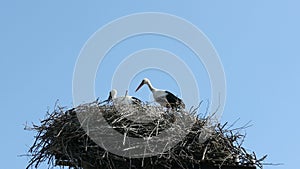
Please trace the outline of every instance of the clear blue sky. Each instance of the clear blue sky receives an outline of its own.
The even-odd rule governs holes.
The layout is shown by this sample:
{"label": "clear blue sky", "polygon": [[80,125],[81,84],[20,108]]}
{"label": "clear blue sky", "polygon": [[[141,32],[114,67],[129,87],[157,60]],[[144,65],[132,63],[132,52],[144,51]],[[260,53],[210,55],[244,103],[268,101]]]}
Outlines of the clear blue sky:
{"label": "clear blue sky", "polygon": [[[179,16],[191,22],[204,32],[214,45],[218,52],[223,64],[226,75],[227,85],[227,100],[222,120],[232,122],[239,118],[238,126],[252,120],[253,127],[247,129],[247,137],[244,146],[249,149],[255,151],[258,156],[269,154],[266,162],[277,163],[284,163],[283,166],[268,166],[264,168],[291,169],[297,168],[298,164],[300,148],[299,122],[300,68],[300,58],[299,45],[300,33],[299,10],[300,2],[296,0],[275,1],[269,0],[262,1],[258,0],[196,1],[197,0],[187,2],[170,0],[134,1],[108,1],[104,3],[99,1],[40,1],[34,0],[28,1],[13,0],[0,2],[0,47],[0,67],[1,81],[0,85],[1,95],[0,99],[2,116],[0,130],[2,134],[1,145],[1,168],[24,168],[27,164],[27,158],[17,156],[25,154],[32,142],[34,133],[23,130],[25,123],[37,122],[44,117],[46,111],[53,108],[55,101],[59,99],[60,104],[70,107],[72,106],[72,79],[74,67],[80,50],[87,40],[94,32],[107,23],[122,16],[138,12],[164,12]],[[108,85],[103,90],[96,88],[96,94],[102,98],[107,96]],[[152,78],[156,85],[167,86],[166,82],[155,82],[155,71]],[[138,45],[142,43],[137,39],[129,43]],[[122,50],[114,50],[114,54],[123,55]],[[98,76],[106,75],[97,75],[96,84],[101,80]],[[177,91],[176,86],[172,86],[173,90]],[[133,89],[137,84],[131,84]],[[41,165],[41,169],[47,167]]]}

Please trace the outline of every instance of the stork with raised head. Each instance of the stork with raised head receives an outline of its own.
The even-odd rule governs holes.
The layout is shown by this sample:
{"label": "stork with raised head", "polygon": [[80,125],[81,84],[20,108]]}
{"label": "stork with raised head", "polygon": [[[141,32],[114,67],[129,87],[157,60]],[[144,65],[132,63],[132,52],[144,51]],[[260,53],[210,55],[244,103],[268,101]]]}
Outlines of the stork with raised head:
{"label": "stork with raised head", "polygon": [[185,108],[185,105],[181,99],[175,96],[175,95],[168,91],[154,88],[151,83],[149,79],[146,78],[145,77],[135,91],[137,92],[144,84],[147,84],[149,88],[153,95],[153,97],[157,103],[158,103],[162,106],[169,108],[171,107],[172,109],[177,108]]}
{"label": "stork with raised head", "polygon": [[124,96],[117,97],[117,91],[116,89],[112,89],[109,93],[109,97],[108,97],[107,101],[112,101],[117,103],[126,104],[140,104],[141,102],[142,101],[137,98],[132,96],[128,96],[127,94]]}

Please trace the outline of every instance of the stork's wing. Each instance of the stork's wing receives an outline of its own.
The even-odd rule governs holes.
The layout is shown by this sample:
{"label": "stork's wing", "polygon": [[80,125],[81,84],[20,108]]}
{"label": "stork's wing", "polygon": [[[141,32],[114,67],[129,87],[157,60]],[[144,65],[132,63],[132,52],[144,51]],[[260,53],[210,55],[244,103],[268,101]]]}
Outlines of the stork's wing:
{"label": "stork's wing", "polygon": [[175,95],[168,91],[164,91],[167,93],[166,98],[168,102],[171,106],[173,108],[177,108],[181,106],[183,108],[185,108],[185,106],[183,102],[180,98],[176,97]]}
{"label": "stork's wing", "polygon": [[134,104],[139,104],[143,102],[141,100],[137,98],[132,96],[132,100]]}

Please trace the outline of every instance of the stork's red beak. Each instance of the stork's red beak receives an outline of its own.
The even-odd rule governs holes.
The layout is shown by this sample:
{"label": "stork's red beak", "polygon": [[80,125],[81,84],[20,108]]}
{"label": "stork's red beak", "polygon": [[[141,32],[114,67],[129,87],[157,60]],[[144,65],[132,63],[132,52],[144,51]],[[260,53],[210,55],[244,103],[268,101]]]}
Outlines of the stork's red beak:
{"label": "stork's red beak", "polygon": [[144,85],[144,81],[142,81],[135,91],[136,92]]}

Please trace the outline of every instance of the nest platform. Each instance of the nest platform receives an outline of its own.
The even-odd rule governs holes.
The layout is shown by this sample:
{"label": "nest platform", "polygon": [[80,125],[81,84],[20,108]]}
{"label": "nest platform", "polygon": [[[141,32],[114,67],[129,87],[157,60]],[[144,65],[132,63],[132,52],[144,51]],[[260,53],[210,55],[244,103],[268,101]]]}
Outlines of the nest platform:
{"label": "nest platform", "polygon": [[[54,166],[60,166],[61,168],[84,169],[138,169],[142,168],[147,169],[239,169],[254,169],[258,167],[262,168],[262,162],[266,156],[258,159],[254,152],[248,152],[242,145],[245,135],[240,133],[239,130],[229,129],[226,123],[225,125],[218,124],[211,126],[210,135],[203,141],[203,132],[210,118],[201,118],[195,114],[195,110],[188,112],[181,110],[171,111],[159,106],[144,104],[126,110],[126,106],[118,107],[110,103],[102,103],[94,102],[86,104],[68,110],[57,106],[53,112],[48,112],[44,120],[40,120],[40,124],[31,126],[30,130],[37,132],[34,141],[28,152],[30,159],[27,168],[38,168],[41,163],[48,163],[50,168]],[[184,118],[188,118],[194,122],[188,131],[181,140],[169,149],[154,156],[136,157],[122,156],[112,153],[98,144],[90,137],[92,132],[85,129],[85,124],[78,113],[92,114],[91,118],[88,118],[89,123],[97,123],[98,125],[105,122],[97,120],[101,116],[110,127],[122,135],[123,135],[122,142],[126,142],[128,137],[135,138],[148,139],[157,136],[167,129],[174,132],[170,134],[176,135],[180,134],[180,126],[173,125]],[[145,118],[149,119],[154,118],[146,123],[139,121],[138,114],[143,114]],[[128,151],[121,146],[116,146],[115,149],[125,153]],[[98,128],[97,132],[106,132],[107,125]],[[121,141],[112,139],[109,144],[114,146],[114,142]],[[106,134],[109,138],[109,132],[99,134]],[[133,145],[137,147],[144,145]]]}

